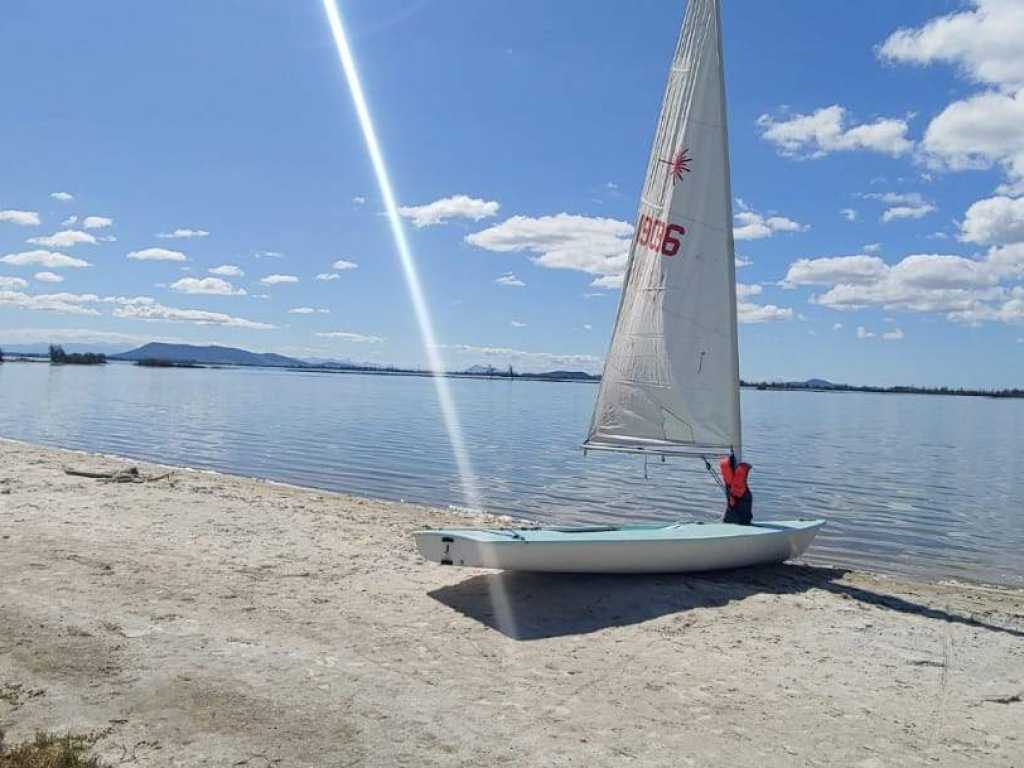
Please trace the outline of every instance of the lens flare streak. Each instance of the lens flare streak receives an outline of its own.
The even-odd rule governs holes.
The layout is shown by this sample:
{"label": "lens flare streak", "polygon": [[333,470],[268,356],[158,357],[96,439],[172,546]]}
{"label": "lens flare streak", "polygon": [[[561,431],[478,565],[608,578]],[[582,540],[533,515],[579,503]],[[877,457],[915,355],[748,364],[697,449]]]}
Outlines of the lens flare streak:
{"label": "lens flare streak", "polygon": [[408,242],[390,179],[355,63],[335,0],[323,0],[323,4],[381,194],[420,331],[429,366],[432,371],[440,407],[460,477],[465,505],[474,511],[482,508],[475,478],[465,445],[457,412],[445,374],[444,362],[439,352],[430,311],[422,287],[415,260]]}

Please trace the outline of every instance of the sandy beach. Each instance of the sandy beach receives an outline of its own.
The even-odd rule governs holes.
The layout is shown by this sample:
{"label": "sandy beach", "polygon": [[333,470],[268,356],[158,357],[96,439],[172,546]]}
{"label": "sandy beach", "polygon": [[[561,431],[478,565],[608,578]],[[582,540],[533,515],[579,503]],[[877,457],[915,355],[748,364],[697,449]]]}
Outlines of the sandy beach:
{"label": "sandy beach", "polygon": [[[798,564],[715,575],[610,578],[500,574],[435,566],[419,560],[409,533],[421,527],[479,522],[452,512],[0,441],[0,727],[14,743],[41,729],[97,734],[94,752],[112,764],[151,766],[643,765],[648,766],[1024,766],[1024,592],[950,583],[927,584]],[[63,467],[107,471],[132,465],[145,474],[174,473],[153,483],[112,483],[64,474]]]}

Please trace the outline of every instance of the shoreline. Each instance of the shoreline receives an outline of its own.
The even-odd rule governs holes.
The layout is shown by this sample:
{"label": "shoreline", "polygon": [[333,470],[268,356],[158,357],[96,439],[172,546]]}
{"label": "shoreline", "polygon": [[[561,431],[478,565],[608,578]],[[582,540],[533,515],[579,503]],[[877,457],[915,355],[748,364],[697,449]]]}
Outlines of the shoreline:
{"label": "shoreline", "polygon": [[[135,457],[119,454],[53,445],[0,436],[0,448],[5,442],[28,448],[37,448],[79,455],[85,458],[101,458],[116,462],[146,465],[164,470],[201,473],[238,480],[247,480],[311,493],[336,495],[348,499],[358,499],[364,502],[432,509],[459,516],[468,525],[498,527],[527,526],[541,524],[532,518],[483,509],[474,509],[457,504],[438,504],[427,501],[380,497],[349,490],[339,490],[295,483],[264,476],[243,474],[224,470],[178,464],[170,464],[140,456]],[[1024,591],[1024,585],[1002,583],[969,577],[888,570],[857,564],[845,564],[818,560],[813,555],[798,561],[817,567],[844,570],[868,575],[877,579],[893,579],[900,582],[928,585],[934,584],[998,590]]]}
{"label": "shoreline", "polygon": [[[130,754],[138,765],[622,765],[851,765],[1020,765],[1024,680],[1024,591],[1006,587],[923,582],[803,564],[681,577],[568,577],[439,567],[419,559],[409,534],[418,527],[480,523],[482,517],[409,503],[386,502],[198,469],[186,469],[1,439],[0,458],[0,727],[15,744],[39,729],[99,734],[94,752],[113,764]],[[149,476],[171,471],[171,477],[147,484],[110,483],[63,474],[63,465],[96,471],[123,468],[127,462]]]}

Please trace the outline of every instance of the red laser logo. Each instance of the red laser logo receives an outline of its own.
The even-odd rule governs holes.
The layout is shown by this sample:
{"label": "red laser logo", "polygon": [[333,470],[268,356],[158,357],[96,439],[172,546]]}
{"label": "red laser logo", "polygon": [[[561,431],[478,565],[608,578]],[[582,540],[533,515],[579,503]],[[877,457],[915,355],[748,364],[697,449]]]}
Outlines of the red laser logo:
{"label": "red laser logo", "polygon": [[673,178],[674,185],[683,179],[684,174],[691,171],[689,163],[693,160],[688,155],[688,149],[684,148],[675,154],[671,160],[660,159],[659,162],[669,166],[669,171]]}

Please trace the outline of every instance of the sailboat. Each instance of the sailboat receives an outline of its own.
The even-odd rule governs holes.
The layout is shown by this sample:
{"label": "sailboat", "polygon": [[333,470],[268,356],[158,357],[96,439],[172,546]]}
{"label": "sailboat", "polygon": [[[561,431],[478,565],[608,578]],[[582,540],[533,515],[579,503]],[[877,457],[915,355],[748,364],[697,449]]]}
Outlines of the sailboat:
{"label": "sailboat", "polygon": [[[656,457],[679,456],[701,460],[710,469],[710,457],[741,455],[741,436],[734,240],[719,1],[689,0],[669,75],[627,262],[617,316],[584,451],[628,452]],[[442,564],[514,570],[601,573],[682,572],[735,568],[783,561],[803,554],[825,521],[798,519],[757,522],[750,524],[684,522],[641,525],[427,530],[413,534],[422,557]]]}

